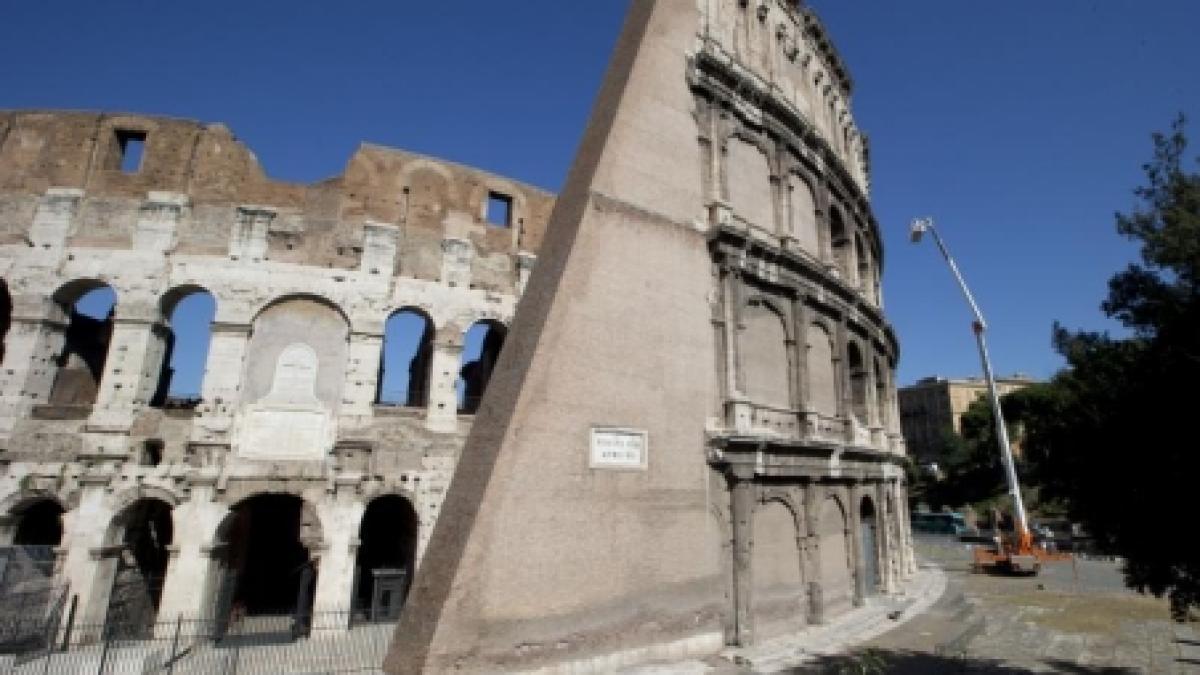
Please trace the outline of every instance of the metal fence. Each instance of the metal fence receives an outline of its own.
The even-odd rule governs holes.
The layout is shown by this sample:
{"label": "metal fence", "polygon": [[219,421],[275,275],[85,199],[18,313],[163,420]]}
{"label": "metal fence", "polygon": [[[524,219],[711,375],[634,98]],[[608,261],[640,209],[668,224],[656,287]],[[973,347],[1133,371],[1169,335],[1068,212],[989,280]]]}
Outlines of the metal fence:
{"label": "metal fence", "polygon": [[362,622],[360,612],[317,612],[307,616],[243,616],[232,622],[182,618],[174,620],[125,626],[111,621],[102,625],[72,624],[69,617],[53,616],[48,620],[29,619],[29,626],[13,627],[14,633],[36,638],[0,646],[0,674],[41,675],[158,675],[229,674],[260,675],[294,673],[379,673],[395,624]]}

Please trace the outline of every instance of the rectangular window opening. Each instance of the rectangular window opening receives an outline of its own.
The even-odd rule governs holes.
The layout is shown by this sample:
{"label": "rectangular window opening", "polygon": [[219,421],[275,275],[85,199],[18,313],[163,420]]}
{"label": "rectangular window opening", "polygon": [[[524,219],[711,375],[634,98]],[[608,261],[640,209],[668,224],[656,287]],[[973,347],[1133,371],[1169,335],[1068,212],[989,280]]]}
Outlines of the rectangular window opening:
{"label": "rectangular window opening", "polygon": [[486,217],[487,222],[494,226],[507,228],[512,226],[512,199],[510,196],[495,192],[489,192],[488,197]]}
{"label": "rectangular window opening", "polygon": [[120,156],[120,169],[123,173],[134,174],[140,172],[147,133],[142,131],[123,130],[117,129],[116,133]]}

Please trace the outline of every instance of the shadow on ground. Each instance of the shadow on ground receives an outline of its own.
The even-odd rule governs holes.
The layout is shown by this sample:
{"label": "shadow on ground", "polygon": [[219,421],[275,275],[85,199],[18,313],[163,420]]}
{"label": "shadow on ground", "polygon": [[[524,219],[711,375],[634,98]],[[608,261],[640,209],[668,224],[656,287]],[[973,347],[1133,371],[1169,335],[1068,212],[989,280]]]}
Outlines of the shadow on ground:
{"label": "shadow on ground", "polygon": [[[846,655],[821,657],[818,661],[787,671],[796,675],[882,675],[886,674],[913,675],[937,675],[959,673],[994,675],[1026,674],[1034,671],[1007,665],[987,659],[943,656],[922,652],[897,650],[869,649]],[[1081,675],[1126,675],[1137,671],[1119,668],[1082,666],[1065,661],[1047,660],[1044,665],[1054,672]]]}

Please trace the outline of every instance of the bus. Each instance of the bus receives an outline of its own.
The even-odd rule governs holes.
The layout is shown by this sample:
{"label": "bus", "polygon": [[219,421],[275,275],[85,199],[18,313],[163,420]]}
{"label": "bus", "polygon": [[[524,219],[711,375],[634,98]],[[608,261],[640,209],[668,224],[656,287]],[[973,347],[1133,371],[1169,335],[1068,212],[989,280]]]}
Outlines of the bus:
{"label": "bus", "polygon": [[911,526],[914,532],[960,535],[968,530],[964,517],[960,513],[947,512],[943,513],[913,512],[911,516]]}

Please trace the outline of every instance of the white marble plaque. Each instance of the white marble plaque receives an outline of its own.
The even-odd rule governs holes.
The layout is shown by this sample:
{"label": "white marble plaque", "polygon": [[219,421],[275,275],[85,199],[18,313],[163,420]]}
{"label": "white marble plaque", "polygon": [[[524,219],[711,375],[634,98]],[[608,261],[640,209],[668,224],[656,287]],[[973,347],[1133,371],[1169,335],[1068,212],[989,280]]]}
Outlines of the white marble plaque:
{"label": "white marble plaque", "polygon": [[646,469],[648,465],[648,433],[644,430],[604,427],[593,427],[591,431],[589,463],[590,468],[605,469]]}
{"label": "white marble plaque", "polygon": [[305,343],[294,343],[284,348],[277,360],[271,389],[262,402],[290,404],[312,404],[317,402],[315,391],[319,361],[315,351]]}
{"label": "white marble plaque", "polygon": [[328,414],[323,411],[307,410],[290,410],[275,408],[255,408],[248,411],[243,421],[245,428],[240,440],[239,454],[247,459],[266,460],[300,460],[319,461],[325,459],[332,442],[329,436],[330,425]]}

